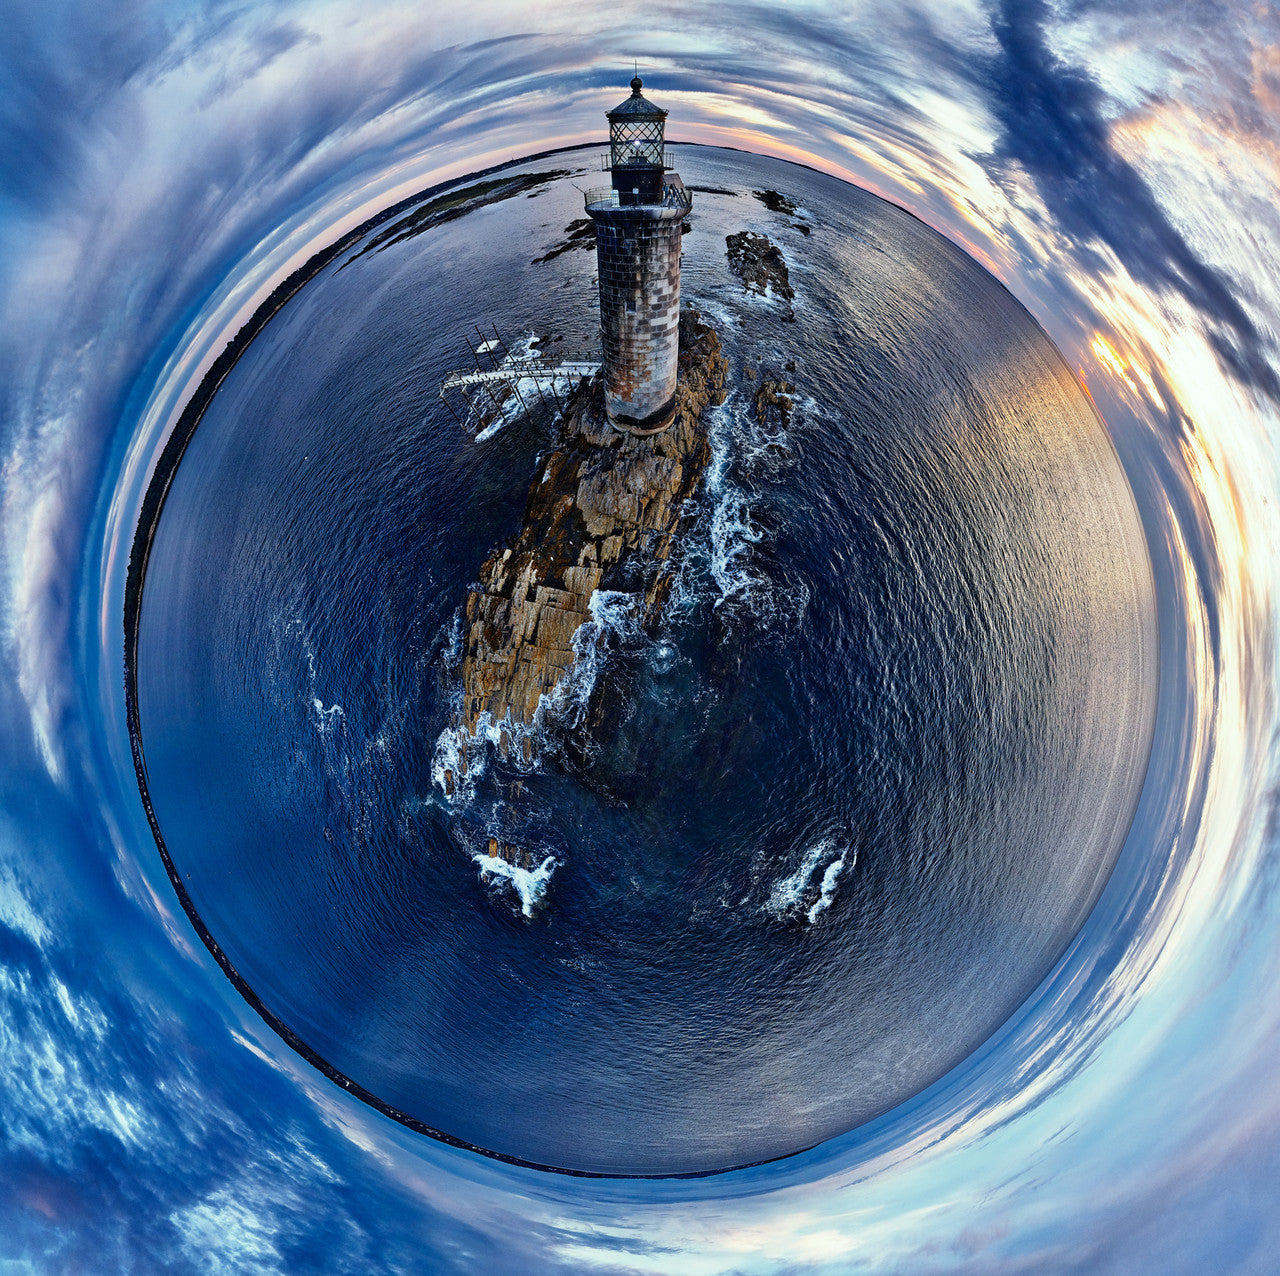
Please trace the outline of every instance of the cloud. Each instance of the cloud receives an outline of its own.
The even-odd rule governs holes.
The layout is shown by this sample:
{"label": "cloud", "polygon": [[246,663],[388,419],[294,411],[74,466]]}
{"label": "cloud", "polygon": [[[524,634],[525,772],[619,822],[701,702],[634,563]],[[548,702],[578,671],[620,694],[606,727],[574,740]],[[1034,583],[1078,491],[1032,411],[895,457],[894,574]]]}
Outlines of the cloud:
{"label": "cloud", "polygon": [[975,61],[983,70],[992,111],[1003,129],[992,159],[997,166],[1018,165],[1032,177],[1051,214],[1067,234],[1085,242],[1095,239],[1109,246],[1136,280],[1181,294],[1218,328],[1208,335],[1222,359],[1240,379],[1279,400],[1280,384],[1267,342],[1236,297],[1229,281],[1195,254],[1135,168],[1117,153],[1110,141],[1103,89],[1085,69],[1068,65],[1050,49],[1046,32],[1050,11],[1045,0],[999,0],[991,25],[1000,49],[993,57]]}

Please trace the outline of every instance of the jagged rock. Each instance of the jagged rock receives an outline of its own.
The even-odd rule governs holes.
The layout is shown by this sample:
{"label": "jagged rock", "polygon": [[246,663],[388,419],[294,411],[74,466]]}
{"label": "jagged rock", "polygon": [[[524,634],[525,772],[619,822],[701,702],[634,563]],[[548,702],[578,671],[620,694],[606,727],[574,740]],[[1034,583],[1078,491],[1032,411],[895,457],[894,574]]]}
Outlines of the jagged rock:
{"label": "jagged rock", "polygon": [[[524,521],[515,538],[488,556],[466,601],[460,725],[474,739],[486,714],[499,728],[499,749],[505,753],[518,735],[525,760],[532,760],[532,739],[519,729],[533,726],[542,698],[551,696],[575,660],[574,637],[590,617],[593,592],[618,587],[625,574],[635,590],[642,626],[655,628],[671,585],[671,571],[665,569],[688,502],[699,486],[711,452],[700,418],[706,407],[723,401],[728,368],[716,333],[688,308],[680,316],[679,375],[674,423],[665,433],[641,438],[615,430],[605,418],[600,377],[582,383],[566,405],[558,448],[542,458],[528,494]],[[448,774],[446,788],[459,780]]]}
{"label": "jagged rock", "polygon": [[532,258],[532,264],[539,264],[548,262],[563,254],[576,248],[594,249],[596,244],[595,225],[590,217],[572,221],[566,228],[566,236],[560,243],[543,256]]}
{"label": "jagged rock", "polygon": [[754,397],[754,407],[757,419],[764,426],[774,421],[785,429],[790,425],[794,407],[794,387],[789,381],[778,379],[766,379],[761,383]]}
{"label": "jagged rock", "polygon": [[495,836],[490,835],[488,839],[487,846],[488,857],[505,859],[508,863],[524,869],[530,871],[536,868],[536,858],[531,852],[524,848],[504,842]]}
{"label": "jagged rock", "polygon": [[780,213],[797,218],[790,223],[791,227],[808,237],[811,233],[811,227],[800,218],[799,209],[791,199],[772,189],[754,191],[751,193],[771,211]]}
{"label": "jagged rock", "polygon": [[788,267],[778,247],[764,235],[754,231],[743,231],[726,237],[727,251],[730,267],[742,280],[747,291],[762,296],[772,295],[788,302],[789,318],[794,319],[794,314],[789,304],[794,298],[794,290],[790,284]]}
{"label": "jagged rock", "polygon": [[797,214],[797,207],[791,199],[772,189],[752,191],[753,195],[759,200],[771,211],[792,215]]}

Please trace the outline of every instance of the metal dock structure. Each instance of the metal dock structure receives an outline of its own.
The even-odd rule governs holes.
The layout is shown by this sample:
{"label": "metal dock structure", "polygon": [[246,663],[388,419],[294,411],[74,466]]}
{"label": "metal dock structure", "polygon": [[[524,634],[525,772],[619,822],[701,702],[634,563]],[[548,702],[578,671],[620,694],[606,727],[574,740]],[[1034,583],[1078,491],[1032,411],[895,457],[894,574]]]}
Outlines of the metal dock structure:
{"label": "metal dock structure", "polygon": [[[563,397],[585,377],[589,377],[600,371],[601,363],[577,360],[551,363],[539,354],[512,353],[495,329],[493,338],[486,338],[477,327],[478,345],[468,340],[474,363],[474,368],[451,373],[440,386],[440,399],[463,428],[476,435],[511,410],[513,400],[524,413],[530,409],[525,396],[536,393],[544,407],[563,410]],[[456,394],[465,405],[465,412],[459,413],[449,395]],[[487,357],[489,367],[482,366],[481,356]]]}

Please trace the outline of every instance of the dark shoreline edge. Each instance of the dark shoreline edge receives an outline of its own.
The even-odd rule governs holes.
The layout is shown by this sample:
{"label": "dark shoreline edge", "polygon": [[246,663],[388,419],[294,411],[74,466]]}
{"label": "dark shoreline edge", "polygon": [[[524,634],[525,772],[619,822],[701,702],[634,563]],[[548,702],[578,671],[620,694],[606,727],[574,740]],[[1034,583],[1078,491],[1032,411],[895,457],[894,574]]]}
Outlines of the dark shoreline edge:
{"label": "dark shoreline edge", "polygon": [[511,167],[565,152],[593,148],[589,144],[539,152],[439,183],[387,207],[318,252],[278,284],[217,356],[183,409],[156,462],[140,508],[127,570],[123,606],[125,703],[131,753],[142,804],[168,878],[194,930],[242,998],[291,1049],[338,1086],[377,1111],[408,1128],[444,1144],[517,1167],[578,1178],[613,1180],[666,1180],[707,1178],[787,1159],[812,1149],[800,1149],[778,1157],[710,1170],[665,1174],[635,1174],[570,1169],[531,1161],[481,1147],[430,1126],[380,1099],[322,1058],[263,1003],[208,931],[184,886],[161,832],[150,797],[137,698],[137,651],[145,575],[154,538],[170,487],[190,440],[219,387],[259,333],[296,292],[372,230],[424,200],[462,184]]}

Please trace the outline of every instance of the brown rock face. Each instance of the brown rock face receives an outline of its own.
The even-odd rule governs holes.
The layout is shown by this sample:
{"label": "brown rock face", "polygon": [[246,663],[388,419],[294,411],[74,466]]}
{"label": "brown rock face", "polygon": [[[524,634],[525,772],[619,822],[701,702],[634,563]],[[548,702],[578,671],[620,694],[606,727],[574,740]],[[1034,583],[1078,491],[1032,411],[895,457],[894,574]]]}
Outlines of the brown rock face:
{"label": "brown rock face", "polygon": [[[696,493],[711,452],[700,418],[705,408],[723,401],[728,368],[717,337],[694,310],[685,310],[680,317],[679,375],[674,425],[662,434],[640,438],[613,430],[606,420],[599,377],[578,387],[565,409],[560,446],[543,460],[529,491],[523,525],[513,541],[493,552],[480,569],[479,584],[467,597],[462,665],[463,703],[458,725],[473,739],[486,727],[497,728],[499,749],[505,754],[517,737],[525,760],[532,761],[533,741],[521,728],[533,727],[542,698],[551,696],[578,659],[574,638],[590,619],[593,592],[617,587],[626,568],[641,624],[651,629],[658,622],[672,579],[668,565],[687,502]],[[446,790],[459,778],[445,772]]]}
{"label": "brown rock face", "polygon": [[794,387],[788,380],[769,378],[761,383],[754,396],[754,408],[758,421],[763,425],[776,421],[784,429],[790,425],[794,407]]}

